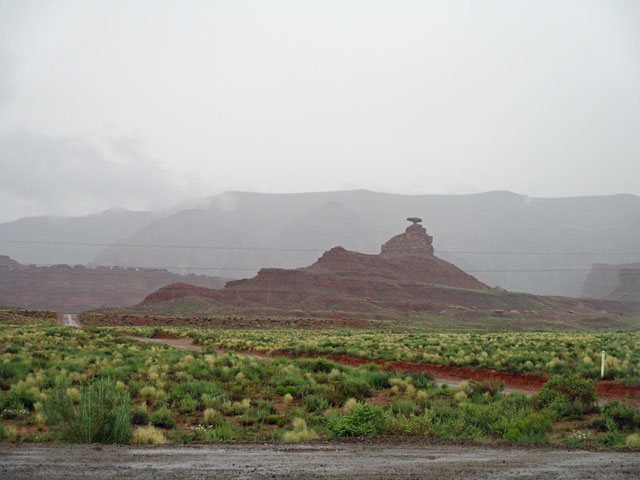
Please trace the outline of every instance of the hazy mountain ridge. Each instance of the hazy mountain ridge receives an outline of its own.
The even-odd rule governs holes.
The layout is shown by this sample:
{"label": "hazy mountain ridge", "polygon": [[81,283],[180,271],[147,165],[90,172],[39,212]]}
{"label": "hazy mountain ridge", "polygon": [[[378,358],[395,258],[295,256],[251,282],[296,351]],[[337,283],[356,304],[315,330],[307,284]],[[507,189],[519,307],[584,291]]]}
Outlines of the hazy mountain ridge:
{"label": "hazy mountain ridge", "polygon": [[[162,215],[160,212],[134,211],[118,208],[95,214],[77,217],[53,216],[44,216],[28,217],[10,222],[0,223],[0,254],[7,255],[19,262],[27,264],[88,264],[105,246],[78,245],[78,243],[110,244],[150,224]],[[69,243],[65,244],[11,243],[24,240],[35,242],[50,242]]]}
{"label": "hazy mountain ridge", "polygon": [[[113,230],[107,242],[130,244],[237,247],[251,250],[215,249],[108,247],[94,256],[93,264],[136,266],[207,267],[213,270],[191,271],[236,278],[252,276],[261,267],[301,267],[314,262],[324,251],[338,245],[354,251],[376,253],[383,242],[405,226],[405,217],[419,215],[429,234],[434,235],[436,254],[468,271],[483,282],[513,290],[535,293],[578,296],[593,263],[621,264],[640,261],[640,197],[629,195],[559,198],[534,198],[502,191],[468,195],[403,195],[357,190],[350,191],[290,194],[271,194],[232,192],[188,204],[189,209],[144,222],[116,239]],[[5,240],[7,224],[0,224],[0,234]],[[516,270],[544,270],[534,272]]]}
{"label": "hazy mountain ridge", "polygon": [[601,299],[632,301],[640,301],[640,263],[615,265],[603,264],[594,264],[586,280],[582,293],[584,296]]}

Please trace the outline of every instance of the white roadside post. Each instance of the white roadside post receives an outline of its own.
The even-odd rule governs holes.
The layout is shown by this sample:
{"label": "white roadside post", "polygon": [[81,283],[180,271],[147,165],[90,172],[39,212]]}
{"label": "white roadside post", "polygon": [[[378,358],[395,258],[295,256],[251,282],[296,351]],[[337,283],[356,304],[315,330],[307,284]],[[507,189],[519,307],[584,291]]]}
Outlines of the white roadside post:
{"label": "white roadside post", "polygon": [[606,354],[604,350],[601,353],[601,378],[604,378],[605,370],[605,360]]}

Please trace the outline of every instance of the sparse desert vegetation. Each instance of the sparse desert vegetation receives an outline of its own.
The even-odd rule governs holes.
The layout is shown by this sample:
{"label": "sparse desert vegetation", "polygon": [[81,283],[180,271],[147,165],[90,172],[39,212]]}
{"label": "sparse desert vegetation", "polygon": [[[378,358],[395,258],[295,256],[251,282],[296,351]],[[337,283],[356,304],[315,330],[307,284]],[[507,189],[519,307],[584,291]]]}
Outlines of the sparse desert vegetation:
{"label": "sparse desert vegetation", "polygon": [[399,333],[371,330],[338,329],[310,330],[278,329],[256,330],[139,327],[116,329],[129,335],[183,337],[194,338],[197,344],[226,350],[268,353],[283,352],[290,354],[349,356],[375,361],[400,361],[490,369],[507,372],[549,375],[577,373],[587,378],[600,379],[601,351],[606,351],[605,378],[640,386],[640,352],[636,347],[640,341],[640,333],[636,331],[575,332],[439,333],[428,331]]}
{"label": "sparse desert vegetation", "polygon": [[[477,339],[467,335],[408,334],[385,339],[381,333],[353,331],[306,332],[282,330],[241,332],[212,329],[141,329],[106,328],[72,329],[49,325],[44,317],[40,325],[6,322],[0,335],[1,413],[0,437],[5,441],[36,442],[90,442],[152,444],[233,441],[243,440],[292,442],[320,438],[378,435],[382,434],[511,441],[636,448],[640,427],[640,411],[624,399],[598,403],[592,371],[571,366],[571,357],[559,357],[573,374],[561,369],[536,395],[528,396],[519,392],[505,393],[499,383],[468,381],[454,387],[438,385],[424,373],[389,370],[371,362],[355,368],[323,358],[251,358],[233,353],[217,353],[214,348],[261,351],[292,348],[295,334],[299,351],[321,351],[341,337],[346,353],[361,356],[367,347],[374,356],[395,347],[396,355],[406,355],[415,350],[423,355],[427,346],[443,347],[442,354],[454,354],[470,356]],[[585,349],[600,349],[601,335],[584,333],[577,336],[543,334],[514,337],[491,334],[493,348],[485,347],[486,361],[505,361],[507,352],[527,347],[529,352],[547,344],[550,356],[572,336],[576,360],[584,364]],[[180,350],[163,344],[147,344],[126,337],[131,334],[189,336],[194,337],[203,351]],[[632,378],[638,363],[630,343],[637,334],[611,337],[618,349],[621,365],[628,359],[630,373],[620,370],[620,378]],[[377,341],[381,350],[371,350]],[[631,352],[624,356],[625,344]],[[520,361],[529,361],[524,353]]]}

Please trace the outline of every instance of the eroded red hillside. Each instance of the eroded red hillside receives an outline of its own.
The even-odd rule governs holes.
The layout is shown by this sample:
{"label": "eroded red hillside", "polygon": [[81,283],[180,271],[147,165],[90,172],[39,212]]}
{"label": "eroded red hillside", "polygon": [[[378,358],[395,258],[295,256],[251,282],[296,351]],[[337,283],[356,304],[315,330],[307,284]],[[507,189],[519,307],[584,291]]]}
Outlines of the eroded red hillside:
{"label": "eroded red hillside", "polygon": [[[198,275],[178,275],[162,269],[145,269],[110,267],[93,267],[58,265],[46,267],[20,264],[6,256],[0,256],[0,305],[5,305],[33,309],[46,309],[64,312],[77,312],[102,307],[130,306],[141,302],[147,295],[164,286],[181,281],[204,286],[206,290],[223,287],[225,280],[221,278]],[[189,284],[188,288],[198,288]]]}
{"label": "eroded red hillside", "polygon": [[418,222],[418,218],[401,234],[394,237],[382,246],[381,253],[377,255],[363,254],[336,247],[326,252],[311,266],[293,270],[267,268],[261,270],[254,278],[229,282],[223,290],[213,291],[184,284],[175,284],[162,288],[145,299],[145,305],[188,297],[204,298],[218,314],[226,311],[274,314],[297,314],[330,316],[351,313],[367,316],[387,316],[396,311],[436,311],[452,302],[480,306],[484,308],[503,308],[503,299],[486,285],[457,267],[433,255],[432,238]]}
{"label": "eroded red hillside", "polygon": [[228,282],[223,290],[212,290],[181,283],[169,285],[148,296],[143,303],[146,309],[161,311],[163,305],[170,314],[179,314],[180,305],[164,303],[187,298],[199,299],[200,313],[212,315],[279,316],[297,316],[321,318],[393,318],[410,314],[455,312],[455,318],[477,318],[487,314],[517,318],[523,315],[537,317],[543,310],[546,317],[555,318],[559,315],[593,314],[612,308],[611,313],[620,314],[632,313],[638,309],[637,305],[601,301],[546,297],[495,290],[450,263],[434,256],[431,237],[419,223],[421,219],[411,218],[412,223],[403,234],[395,236],[382,246],[380,254],[374,255],[349,251],[341,247],[336,247],[326,252],[311,266],[294,270],[267,268],[263,269],[253,278]]}

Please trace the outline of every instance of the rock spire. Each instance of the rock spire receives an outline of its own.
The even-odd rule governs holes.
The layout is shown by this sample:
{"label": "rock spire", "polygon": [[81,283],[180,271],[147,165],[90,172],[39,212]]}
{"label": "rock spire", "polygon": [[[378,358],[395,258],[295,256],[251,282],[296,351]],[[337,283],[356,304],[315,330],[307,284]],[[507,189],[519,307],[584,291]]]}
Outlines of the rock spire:
{"label": "rock spire", "polygon": [[427,234],[425,229],[420,223],[423,219],[416,217],[410,217],[406,219],[412,223],[403,233],[392,238],[383,245],[381,249],[381,256],[385,258],[392,258],[400,256],[433,256],[434,250],[432,245],[433,237]]}

